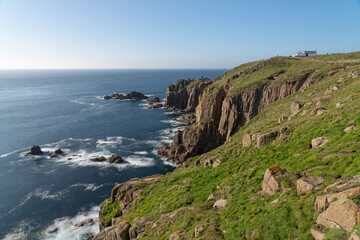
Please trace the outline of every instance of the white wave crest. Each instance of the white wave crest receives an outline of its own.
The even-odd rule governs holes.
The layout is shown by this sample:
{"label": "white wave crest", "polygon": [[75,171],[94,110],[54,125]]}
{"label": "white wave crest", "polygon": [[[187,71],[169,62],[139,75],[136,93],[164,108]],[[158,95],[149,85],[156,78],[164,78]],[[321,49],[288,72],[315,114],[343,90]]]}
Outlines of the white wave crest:
{"label": "white wave crest", "polygon": [[[65,217],[59,218],[54,220],[54,223],[47,227],[43,232],[42,239],[47,240],[61,240],[65,239],[72,240],[76,240],[85,239],[90,236],[98,233],[98,215],[99,207],[94,205],[89,211],[79,212],[76,216],[72,217]],[[93,221],[80,227],[76,227],[75,224],[85,220],[89,219],[93,219]]]}

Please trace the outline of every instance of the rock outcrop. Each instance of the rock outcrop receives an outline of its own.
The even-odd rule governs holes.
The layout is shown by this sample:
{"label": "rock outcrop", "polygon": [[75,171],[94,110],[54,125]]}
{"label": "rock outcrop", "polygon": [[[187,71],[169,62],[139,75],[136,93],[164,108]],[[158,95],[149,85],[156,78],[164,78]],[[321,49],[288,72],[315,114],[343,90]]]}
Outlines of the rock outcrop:
{"label": "rock outcrop", "polygon": [[193,114],[187,114],[180,116],[177,120],[177,121],[188,124],[190,125],[195,123],[196,121],[196,116]]}
{"label": "rock outcrop", "polygon": [[40,147],[41,146],[36,145],[34,146],[32,146],[30,152],[31,155],[38,155],[43,154],[43,152]]}
{"label": "rock outcrop", "polygon": [[314,176],[312,177],[304,177],[300,178],[297,182],[297,191],[298,195],[302,195],[309,191],[318,190],[321,188],[321,184],[325,181],[324,180],[322,177]]}
{"label": "rock outcrop", "polygon": [[326,137],[320,137],[313,139],[311,142],[312,149],[313,148],[321,147],[323,146],[328,142],[328,138]]}
{"label": "rock outcrop", "polygon": [[118,224],[102,230],[97,234],[90,239],[93,240],[110,240],[108,239],[115,240],[128,240],[130,239],[129,234],[129,230],[131,226],[129,222],[128,221],[124,221]]}
{"label": "rock outcrop", "polygon": [[133,207],[133,201],[135,201],[141,192],[146,186],[155,182],[159,182],[162,178],[162,176],[152,176],[144,178],[132,180],[122,183],[118,185],[113,188],[111,194],[111,198],[106,200],[100,205],[99,216],[99,227],[101,231],[105,229],[110,226],[111,226],[112,222],[106,222],[106,219],[102,213],[106,209],[108,205],[115,202],[119,203],[119,209],[112,209],[117,213],[112,217],[115,218],[123,215],[123,213],[127,211]]}
{"label": "rock outcrop", "polygon": [[157,103],[161,101],[160,100],[158,97],[155,97],[147,99],[147,102],[151,104],[153,103]]}
{"label": "rock outcrop", "polygon": [[207,86],[213,83],[213,81],[207,78],[201,78],[197,80],[191,79],[181,79],[177,80],[176,85],[170,84],[167,89],[165,103],[165,107],[181,110],[185,110],[187,112],[194,112],[196,107],[199,102],[199,97]]}
{"label": "rock outcrop", "polygon": [[159,103],[155,104],[153,104],[146,108],[149,109],[153,109],[162,108],[163,106],[163,104]]}
{"label": "rock outcrop", "polygon": [[277,192],[275,191],[281,191],[282,189],[282,187],[278,180],[280,178],[279,177],[287,175],[287,171],[282,169],[281,168],[277,166],[273,166],[273,167],[268,168],[265,172],[262,184],[262,194],[267,195],[273,195]]}

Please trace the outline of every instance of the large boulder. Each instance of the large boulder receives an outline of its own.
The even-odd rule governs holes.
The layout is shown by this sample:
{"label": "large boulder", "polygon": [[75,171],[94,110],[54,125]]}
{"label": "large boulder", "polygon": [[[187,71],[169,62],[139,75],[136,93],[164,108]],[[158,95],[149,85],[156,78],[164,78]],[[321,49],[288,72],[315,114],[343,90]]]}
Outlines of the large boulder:
{"label": "large boulder", "polygon": [[266,195],[271,195],[275,194],[277,190],[282,190],[282,188],[279,182],[278,183],[278,179],[280,176],[284,176],[287,175],[287,171],[282,169],[281,168],[277,166],[272,166],[274,167],[268,168],[265,172],[265,173],[262,184],[262,193]]}
{"label": "large boulder", "polygon": [[342,229],[348,232],[352,232],[355,225],[359,224],[360,216],[359,217],[360,210],[359,206],[353,201],[349,199],[342,199],[331,203],[327,209],[319,215],[316,221],[317,224],[321,224],[327,228],[334,229]]}
{"label": "large boulder", "polygon": [[300,110],[300,109],[303,105],[301,102],[297,101],[293,102],[292,101],[291,108],[291,112],[293,116],[297,114]]}
{"label": "large boulder", "polygon": [[320,189],[322,184],[324,181],[324,180],[322,177],[314,176],[311,177],[304,177],[300,178],[297,182],[297,191],[298,195],[302,195],[309,191],[318,190]]}
{"label": "large boulder", "polygon": [[311,142],[312,149],[313,148],[321,147],[323,146],[328,142],[328,138],[326,137],[320,137],[313,139]]}
{"label": "large boulder", "polygon": [[43,154],[43,152],[40,147],[41,146],[35,145],[31,147],[30,154],[33,155],[38,155]]}
{"label": "large boulder", "polygon": [[219,199],[221,200],[217,200],[213,205],[213,208],[218,209],[225,209],[227,204],[227,200],[223,199]]}
{"label": "large boulder", "polygon": [[279,132],[275,131],[273,132],[272,132],[260,135],[261,136],[257,136],[256,148],[257,147],[259,149],[265,144],[272,142],[278,134],[278,133]]}

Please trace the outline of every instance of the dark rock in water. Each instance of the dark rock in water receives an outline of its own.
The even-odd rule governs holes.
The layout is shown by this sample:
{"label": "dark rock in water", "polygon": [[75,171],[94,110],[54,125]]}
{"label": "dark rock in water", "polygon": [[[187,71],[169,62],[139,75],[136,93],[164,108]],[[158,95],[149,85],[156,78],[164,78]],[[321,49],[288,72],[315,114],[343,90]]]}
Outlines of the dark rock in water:
{"label": "dark rock in water", "polygon": [[132,100],[138,100],[147,99],[148,97],[143,94],[139,92],[133,91],[131,91],[131,92],[125,95],[120,93],[114,93],[110,95],[107,95],[103,96],[103,99],[108,100],[108,99],[123,100],[127,99]]}
{"label": "dark rock in water", "polygon": [[90,161],[97,162],[103,162],[107,160],[104,156],[99,156],[101,157],[96,157],[90,158]]}
{"label": "dark rock in water", "polygon": [[31,150],[30,154],[33,155],[38,155],[43,154],[43,152],[40,147],[41,146],[35,145],[31,148]]}
{"label": "dark rock in water", "polygon": [[56,227],[51,229],[47,232],[50,233],[54,233],[58,231],[58,228]]}
{"label": "dark rock in water", "polygon": [[110,163],[122,163],[123,161],[123,160],[120,156],[114,155],[113,155],[106,160],[106,161]]}
{"label": "dark rock in water", "polygon": [[63,150],[62,152],[61,148],[55,150],[55,154],[63,154]]}
{"label": "dark rock in water", "polygon": [[162,108],[163,106],[163,104],[157,103],[159,104],[154,104],[148,107],[147,109],[153,109]]}
{"label": "dark rock in water", "polygon": [[49,152],[51,158],[57,157],[57,154],[53,152]]}
{"label": "dark rock in water", "polygon": [[89,218],[87,219],[82,221],[75,224],[75,227],[81,227],[85,225],[90,225],[94,224],[94,220],[93,218]]}
{"label": "dark rock in water", "polygon": [[149,103],[155,103],[160,102],[160,99],[157,97],[152,97],[154,98],[150,98],[146,101]]}
{"label": "dark rock in water", "polygon": [[131,93],[126,94],[126,98],[132,100],[138,100],[147,99],[148,97],[143,94],[139,92],[133,91],[129,92]]}

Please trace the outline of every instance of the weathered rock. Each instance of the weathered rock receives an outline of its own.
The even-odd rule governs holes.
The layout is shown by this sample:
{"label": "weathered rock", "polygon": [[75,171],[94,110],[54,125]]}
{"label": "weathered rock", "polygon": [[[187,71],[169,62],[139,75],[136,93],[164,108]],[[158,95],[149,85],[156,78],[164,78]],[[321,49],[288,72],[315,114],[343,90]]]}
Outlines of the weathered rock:
{"label": "weathered rock", "polygon": [[94,224],[94,220],[93,218],[89,218],[84,220],[80,222],[79,222],[74,225],[76,227],[81,227],[85,225],[90,225]]}
{"label": "weathered rock", "polygon": [[150,103],[155,103],[160,102],[160,99],[158,97],[155,97],[147,99],[147,102]]}
{"label": "weathered rock", "polygon": [[106,161],[110,163],[122,163],[123,161],[123,160],[120,156],[116,155],[112,155],[111,157],[107,158],[107,159]]}
{"label": "weathered rock", "polygon": [[128,221],[124,221],[114,226],[109,227],[102,230],[91,239],[93,240],[129,240],[129,230],[131,226],[129,222]]}
{"label": "weathered rock", "polygon": [[219,199],[221,200],[217,200],[213,205],[213,208],[218,209],[225,209],[227,204],[227,200],[223,199]]}
{"label": "weathered rock", "polygon": [[43,152],[40,147],[41,146],[35,145],[31,147],[31,149],[30,154],[33,155],[38,155],[43,154]]}
{"label": "weathered rock", "polygon": [[216,194],[210,194],[208,198],[206,199],[208,200],[215,199],[216,198]]}
{"label": "weathered rock", "polygon": [[195,227],[195,236],[196,238],[201,236],[205,230],[205,229],[203,225],[199,225]]}
{"label": "weathered rock", "polygon": [[252,145],[252,141],[251,136],[250,134],[245,134],[242,139],[243,146],[244,148],[249,147]]}
{"label": "weathered rock", "polygon": [[59,230],[57,229],[59,228],[55,227],[53,228],[49,230],[48,229],[48,233],[52,234],[53,233],[57,232]]}
{"label": "weathered rock", "polygon": [[213,168],[214,168],[218,167],[221,163],[222,161],[220,159],[216,159],[213,164]]}
{"label": "weathered rock", "polygon": [[171,234],[169,238],[169,240],[173,240],[182,239],[186,236],[186,232],[181,230],[179,231],[177,231]]}
{"label": "weathered rock", "polygon": [[259,150],[263,145],[271,142],[275,140],[274,139],[278,134],[278,133],[276,130],[275,132],[271,132],[269,133],[263,134],[257,137],[257,141],[256,146]]}
{"label": "weathered rock", "polygon": [[343,105],[343,103],[337,103],[336,106],[336,108],[341,108]]}
{"label": "weathered rock", "polygon": [[317,107],[311,111],[311,115],[320,115],[328,111],[324,108],[322,107]]}
{"label": "weathered rock", "polygon": [[287,118],[286,116],[283,116],[278,119],[278,123],[284,122]]}
{"label": "weathered rock", "polygon": [[325,240],[326,238],[324,233],[318,230],[312,229],[311,228],[311,233],[313,236],[315,240]]}
{"label": "weathered rock", "polygon": [[154,104],[149,106],[149,107],[146,108],[148,109],[153,109],[162,108],[163,106],[163,104],[159,103],[158,104]]}
{"label": "weathered rock", "polygon": [[[344,190],[342,190],[339,192],[328,194],[316,197],[314,208],[316,211],[322,208],[325,209],[327,209],[330,203],[335,200],[345,200],[349,197],[355,196],[360,194],[360,186],[358,186],[356,187],[351,188]],[[334,186],[335,190],[338,187]]]}
{"label": "weathered rock", "polygon": [[262,193],[266,195],[271,195],[275,194],[277,190],[282,190],[282,188],[277,179],[281,176],[283,176],[287,174],[286,170],[284,170],[277,166],[273,166],[275,167],[268,168],[265,172],[264,178],[262,184]]}
{"label": "weathered rock", "polygon": [[304,177],[300,178],[297,182],[297,191],[298,195],[302,195],[309,191],[318,190],[320,189],[322,184],[324,181],[324,180],[322,177],[314,176],[311,177]]}
{"label": "weathered rock", "polygon": [[188,124],[194,124],[196,121],[196,116],[193,114],[185,114],[187,115],[183,115],[178,118],[177,121],[182,122]]}
{"label": "weathered rock", "polygon": [[319,215],[316,222],[328,228],[335,229],[342,229],[348,232],[352,231],[354,226],[358,224],[360,219],[359,212],[360,214],[360,209],[356,203],[349,199],[344,200],[340,200],[330,203],[329,207],[323,212]]}
{"label": "weathered rock", "polygon": [[291,106],[291,110],[292,116],[297,115],[295,114],[299,113],[300,109],[303,105],[301,102],[297,101],[293,102],[292,102]]}
{"label": "weathered rock", "polygon": [[347,133],[351,131],[357,130],[359,128],[355,125],[352,125],[344,129],[344,132]]}
{"label": "weathered rock", "polygon": [[282,127],[281,129],[280,127],[279,133],[282,134],[290,130],[290,128],[288,127]]}
{"label": "weathered rock", "polygon": [[328,142],[328,138],[326,137],[320,137],[313,139],[311,142],[312,149],[313,148],[321,147],[323,146]]}

